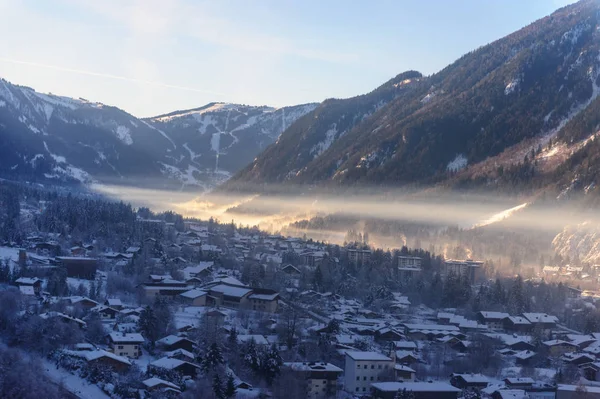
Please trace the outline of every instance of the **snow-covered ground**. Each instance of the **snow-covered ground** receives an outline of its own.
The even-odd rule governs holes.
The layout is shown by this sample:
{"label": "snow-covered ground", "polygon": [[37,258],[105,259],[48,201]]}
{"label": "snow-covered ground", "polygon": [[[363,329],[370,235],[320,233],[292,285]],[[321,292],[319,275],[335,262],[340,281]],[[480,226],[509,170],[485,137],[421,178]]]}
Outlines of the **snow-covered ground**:
{"label": "snow-covered ground", "polygon": [[104,398],[108,399],[111,398],[107,395],[96,385],[91,384],[85,380],[61,368],[57,368],[52,362],[46,359],[42,359],[42,366],[49,378],[57,384],[61,385],[78,397],[82,399],[100,399]]}
{"label": "snow-covered ground", "polygon": [[452,172],[456,172],[463,169],[467,166],[468,162],[467,158],[462,154],[458,154],[452,161],[448,163],[447,168],[447,170]]}

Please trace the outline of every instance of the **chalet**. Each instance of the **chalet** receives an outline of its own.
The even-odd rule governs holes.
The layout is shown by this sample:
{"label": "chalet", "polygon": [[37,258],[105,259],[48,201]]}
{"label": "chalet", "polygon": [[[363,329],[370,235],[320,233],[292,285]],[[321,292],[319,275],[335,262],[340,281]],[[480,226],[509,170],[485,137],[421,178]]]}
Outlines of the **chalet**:
{"label": "chalet", "polygon": [[195,355],[191,352],[184,349],[175,349],[177,350],[166,352],[165,351],[165,355],[170,358],[175,358],[181,360],[192,362],[195,360]]}
{"label": "chalet", "polygon": [[456,399],[461,390],[447,383],[438,381],[436,382],[379,382],[371,384],[371,397],[375,399],[394,399],[399,391],[411,394],[414,399]]}
{"label": "chalet", "polygon": [[410,367],[405,365],[399,364],[395,364],[394,369],[395,377],[396,381],[414,381],[415,379],[416,371]]}
{"label": "chalet", "polygon": [[194,351],[195,343],[187,338],[173,335],[169,335],[157,341],[156,344],[164,351],[173,351],[179,349],[183,349],[189,352]]}
{"label": "chalet", "polygon": [[116,298],[109,298],[105,301],[104,305],[105,305],[117,310],[121,310],[123,307],[123,305],[120,299]]}
{"label": "chalet", "polygon": [[82,359],[86,361],[90,365],[102,365],[103,367],[107,367],[119,372],[123,372],[131,367],[131,363],[127,358],[102,350],[85,350],[70,351],[68,350],[62,351],[65,355]]}
{"label": "chalet", "polygon": [[186,282],[172,279],[170,277],[160,276],[150,276],[151,281],[141,285],[147,297],[151,298],[159,294],[161,295],[173,297],[178,296],[183,293],[192,289],[193,287],[188,285]]}
{"label": "chalet", "polygon": [[[530,397],[525,390],[517,389],[498,389],[491,394],[491,399],[529,399]],[[555,396],[550,396],[553,398]]]}
{"label": "chalet", "polygon": [[281,268],[281,272],[282,272],[290,276],[293,276],[298,277],[302,274],[300,270],[294,266],[290,264],[286,264]]}
{"label": "chalet", "polygon": [[487,387],[490,382],[489,378],[481,374],[459,374],[455,373],[451,375],[450,382],[452,386],[456,387],[462,390],[469,389],[467,390],[481,389]]}
{"label": "chalet", "polygon": [[64,267],[67,272],[67,276],[70,277],[86,279],[91,280],[95,279],[97,268],[97,259],[93,258],[81,257],[74,257],[58,256],[54,259],[58,265]]}
{"label": "chalet", "polygon": [[253,292],[251,288],[247,287],[227,285],[228,284],[220,284],[209,288],[209,294],[214,300],[214,305],[232,308],[247,308],[249,303],[248,298]]}
{"label": "chalet", "polygon": [[481,311],[476,314],[476,319],[479,323],[487,325],[491,329],[504,329],[504,319],[510,317],[509,313],[486,311]]}
{"label": "chalet", "polygon": [[577,351],[577,346],[569,342],[561,340],[549,340],[542,343],[549,351],[550,356],[559,357],[567,353]]}
{"label": "chalet", "polygon": [[177,394],[181,393],[180,387],[170,382],[154,377],[141,381],[147,392],[164,392],[162,393],[171,392]]}
{"label": "chalet", "polygon": [[403,350],[414,351],[418,350],[417,344],[415,342],[409,341],[394,341],[393,344],[395,349],[398,350]]}
{"label": "chalet", "polygon": [[526,319],[535,327],[540,327],[545,330],[555,329],[558,319],[556,316],[552,316],[544,313],[523,313],[522,316]]}
{"label": "chalet", "polygon": [[141,346],[145,341],[141,334],[135,333],[120,333],[114,332],[109,335],[109,341],[112,352],[120,356],[124,356],[132,358],[138,358],[142,355]]}
{"label": "chalet", "polygon": [[508,316],[503,321],[503,325],[505,330],[513,332],[527,332],[531,331],[533,326],[530,321],[523,317],[519,316]]}
{"label": "chalet", "polygon": [[223,324],[227,315],[223,312],[216,309],[213,309],[206,313],[206,317],[210,320],[219,325]]}
{"label": "chalet", "polygon": [[254,334],[239,334],[237,338],[238,342],[242,343],[246,343],[252,341],[258,346],[268,347],[269,343],[266,338],[262,335]]}
{"label": "chalet", "polygon": [[418,357],[414,352],[407,350],[399,350],[395,352],[395,354],[396,362],[400,364],[405,364],[405,365],[418,363],[419,359]]}
{"label": "chalet", "polygon": [[42,284],[43,280],[36,278],[31,278],[21,277],[16,280],[15,283],[18,286],[19,290],[23,295],[40,296],[42,289]]}
{"label": "chalet", "polygon": [[85,309],[91,309],[99,305],[99,303],[87,297],[77,296],[73,296],[65,298],[65,301],[69,304],[73,306],[78,306]]}
{"label": "chalet", "polygon": [[164,357],[153,362],[148,364],[148,369],[159,369],[178,372],[185,376],[189,376],[194,377],[200,371],[200,366],[190,362],[181,360],[174,358]]}
{"label": "chalet", "polygon": [[200,262],[200,264],[196,266],[191,266],[185,267],[182,271],[186,279],[193,278],[195,277],[201,279],[209,277],[213,271],[214,262]]}
{"label": "chalet", "polygon": [[195,306],[199,307],[206,306],[208,292],[207,291],[195,288],[178,295],[183,303],[189,306]]}
{"label": "chalet", "polygon": [[61,250],[61,248],[59,244],[53,241],[48,241],[46,242],[42,242],[35,244],[34,248],[40,253],[45,254],[51,256],[56,256],[60,254]]}
{"label": "chalet", "polygon": [[273,290],[267,289],[257,288],[253,288],[251,293],[248,297],[248,304],[250,309],[263,312],[272,313],[277,313],[278,307],[279,293]]}
{"label": "chalet", "polygon": [[292,362],[290,363],[284,363],[283,367],[293,372],[306,382],[306,398],[311,399],[325,399],[335,396],[337,392],[337,380],[343,372],[342,369],[332,364],[323,362]]}
{"label": "chalet", "polygon": [[137,246],[131,246],[126,249],[125,253],[130,254],[131,254],[134,256],[135,256],[141,253],[141,248]]}
{"label": "chalet", "polygon": [[518,378],[514,377],[515,378],[508,378],[504,379],[504,382],[507,388],[512,389],[519,389],[528,390],[533,388],[535,381],[531,378],[526,377],[522,377]]}
{"label": "chalet", "polygon": [[381,341],[399,341],[404,338],[404,335],[397,331],[393,329],[388,327],[385,327],[375,331],[375,336],[376,340]]}
{"label": "chalet", "polygon": [[598,362],[594,362],[590,363],[584,364],[579,367],[584,378],[585,378],[590,381],[600,381],[600,363]]}
{"label": "chalet", "polygon": [[115,319],[119,311],[115,309],[105,305],[98,305],[95,307],[90,309],[91,312],[95,312],[99,314],[101,319],[107,320],[111,320]]}
{"label": "chalet", "polygon": [[563,362],[568,364],[572,364],[578,366],[588,363],[594,362],[596,359],[596,357],[590,354],[585,353],[581,353],[567,352],[562,357]]}
{"label": "chalet", "polygon": [[537,355],[535,351],[529,350],[524,350],[519,352],[514,355],[516,364],[519,365],[524,366],[528,366],[534,359]]}

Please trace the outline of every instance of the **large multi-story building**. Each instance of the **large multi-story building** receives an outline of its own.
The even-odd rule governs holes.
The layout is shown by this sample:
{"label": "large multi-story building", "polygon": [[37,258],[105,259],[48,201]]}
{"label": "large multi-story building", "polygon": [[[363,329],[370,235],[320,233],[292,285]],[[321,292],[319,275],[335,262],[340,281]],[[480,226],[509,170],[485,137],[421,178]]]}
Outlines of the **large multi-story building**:
{"label": "large multi-story building", "polygon": [[350,248],[352,249],[347,249],[347,252],[350,263],[357,264],[363,264],[369,262],[372,252],[371,250],[365,249],[354,249]]}
{"label": "large multi-story building", "polygon": [[442,272],[443,276],[447,276],[448,274],[453,273],[460,276],[468,278],[470,282],[474,282],[478,276],[478,272],[483,264],[483,262],[469,259],[465,260],[446,260],[444,263]]}
{"label": "large multi-story building", "polygon": [[337,383],[338,377],[342,374],[343,370],[329,363],[319,362],[291,362],[289,363],[284,363],[284,367],[288,368],[298,374],[306,380],[306,398],[311,399],[323,399],[335,397],[337,390]]}
{"label": "large multi-story building", "polygon": [[421,273],[422,269],[421,270],[422,259],[419,257],[403,256],[399,256],[398,259],[397,276],[399,281],[403,281],[405,282],[413,279]]}
{"label": "large multi-story building", "polygon": [[395,361],[389,357],[376,352],[352,351],[347,351],[345,362],[345,391],[356,394],[369,394],[371,384],[382,381],[393,381]]}

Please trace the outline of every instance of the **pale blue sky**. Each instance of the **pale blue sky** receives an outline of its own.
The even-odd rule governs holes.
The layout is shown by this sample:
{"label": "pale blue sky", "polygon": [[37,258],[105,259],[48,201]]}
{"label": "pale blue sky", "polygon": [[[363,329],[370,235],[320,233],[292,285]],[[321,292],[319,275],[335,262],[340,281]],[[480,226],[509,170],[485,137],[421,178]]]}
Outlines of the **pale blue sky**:
{"label": "pale blue sky", "polygon": [[497,39],[550,13],[571,0],[374,0],[364,1],[342,0],[211,0],[0,0],[0,34],[3,39],[0,48],[0,76],[14,83],[31,86],[39,91],[84,98],[120,107],[137,116],[149,116],[174,110],[198,107],[213,101],[279,106],[318,101],[332,97],[347,97],[367,92],[399,73],[409,69],[416,69],[427,75],[436,72],[468,51]]}

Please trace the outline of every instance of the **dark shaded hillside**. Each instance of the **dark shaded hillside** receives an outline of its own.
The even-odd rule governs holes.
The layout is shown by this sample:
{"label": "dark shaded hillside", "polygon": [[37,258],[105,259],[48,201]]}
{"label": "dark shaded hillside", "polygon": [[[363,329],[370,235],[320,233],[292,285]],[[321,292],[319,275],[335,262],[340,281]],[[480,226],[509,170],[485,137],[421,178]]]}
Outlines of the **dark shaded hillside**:
{"label": "dark shaded hillside", "polygon": [[[402,77],[385,87],[394,94],[385,96],[388,101],[374,112],[365,110],[377,103],[384,90],[351,99],[326,101],[317,110],[301,119],[282,134],[279,140],[236,176],[227,187],[260,183],[280,183],[337,185],[348,186],[382,184],[395,186],[409,184],[431,184],[443,181],[467,165],[474,165],[527,139],[556,134],[568,121],[593,102],[599,92],[600,72],[600,34],[597,29],[599,5],[597,0],[586,0],[562,9],[504,38],[471,52],[431,77],[418,79],[406,85],[394,86]],[[322,139],[347,116],[360,114],[370,114],[357,124],[344,125],[345,131],[317,156],[310,156],[316,142]],[[591,133],[591,121],[567,140],[579,140]],[[568,139],[559,133],[559,138]]]}

